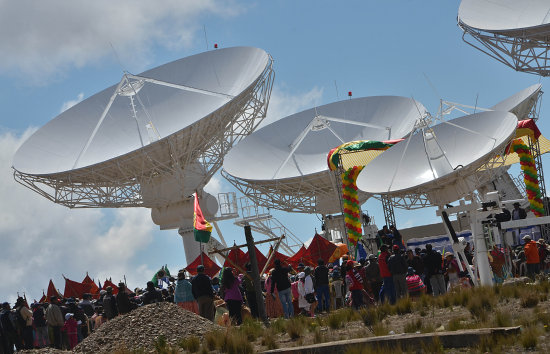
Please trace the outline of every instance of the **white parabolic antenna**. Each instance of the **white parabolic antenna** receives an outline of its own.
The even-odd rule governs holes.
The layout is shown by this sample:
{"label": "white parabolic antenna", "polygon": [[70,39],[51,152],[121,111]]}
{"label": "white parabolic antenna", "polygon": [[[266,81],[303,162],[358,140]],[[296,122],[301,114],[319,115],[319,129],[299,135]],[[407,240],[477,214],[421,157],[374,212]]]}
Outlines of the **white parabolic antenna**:
{"label": "white parabolic antenna", "polygon": [[519,120],[527,119],[533,109],[536,109],[537,102],[541,93],[542,85],[540,84],[536,84],[522,90],[502,101],[491,107],[490,109],[496,111],[501,111],[510,112],[516,115]]}
{"label": "white parabolic antenna", "polygon": [[[411,131],[417,119],[426,113],[424,106],[410,98],[391,96],[375,96],[341,101],[306,110],[282,119],[260,129],[244,139],[229,152],[224,161],[222,173],[228,180],[246,195],[260,205],[287,211],[328,214],[340,212],[337,183],[341,183],[327,167],[327,154],[332,148],[353,140],[372,140],[383,141],[402,138]],[[367,196],[362,195],[363,202]]]}
{"label": "white parabolic antenna", "polygon": [[211,51],[184,58],[135,75],[125,73],[119,83],[92,96],[57,116],[31,136],[16,152],[13,162],[16,180],[54,202],[70,207],[125,207],[138,206],[158,208],[188,200],[193,192],[202,188],[219,168],[227,151],[239,140],[253,131],[265,116],[271,91],[273,75],[271,58],[264,50],[248,47],[236,47]]}
{"label": "white parabolic antenna", "polygon": [[[503,156],[504,149],[514,136],[518,121],[514,114],[500,111],[489,111],[461,117],[430,127],[422,127],[411,137],[392,147],[365,167],[357,179],[357,187],[364,192],[403,198],[425,194],[432,205],[441,206],[467,196],[479,187],[485,184],[488,180],[481,180],[475,171],[492,166],[485,166],[498,155]],[[487,177],[485,173],[480,175]]]}
{"label": "white parabolic antenna", "polygon": [[[458,13],[458,23],[465,33],[464,40],[473,46],[505,64],[519,71],[523,71],[547,76],[550,72],[550,68],[547,54],[550,44],[550,3],[546,0],[462,0]],[[478,43],[472,43],[466,39],[466,34],[475,39]]]}

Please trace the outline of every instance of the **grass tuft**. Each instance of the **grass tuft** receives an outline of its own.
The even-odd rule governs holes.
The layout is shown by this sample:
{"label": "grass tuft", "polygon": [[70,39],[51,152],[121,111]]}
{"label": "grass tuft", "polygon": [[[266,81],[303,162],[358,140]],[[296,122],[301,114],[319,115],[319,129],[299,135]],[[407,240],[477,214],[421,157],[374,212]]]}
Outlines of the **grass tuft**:
{"label": "grass tuft", "polygon": [[538,340],[538,332],[535,327],[528,327],[521,333],[520,337],[520,341],[524,349],[530,350],[531,349],[536,349]]}
{"label": "grass tuft", "polygon": [[183,349],[191,353],[195,353],[199,351],[200,347],[200,341],[199,337],[195,336],[189,336],[191,337],[184,338],[179,341],[179,346]]}

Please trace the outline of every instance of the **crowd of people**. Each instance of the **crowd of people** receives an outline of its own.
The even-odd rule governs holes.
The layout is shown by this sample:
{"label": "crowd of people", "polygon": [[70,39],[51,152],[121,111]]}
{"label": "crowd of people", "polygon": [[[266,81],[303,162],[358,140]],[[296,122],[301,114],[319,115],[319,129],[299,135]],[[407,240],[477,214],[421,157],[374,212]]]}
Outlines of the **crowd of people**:
{"label": "crowd of people", "polygon": [[[356,309],[385,302],[392,304],[402,297],[416,297],[423,294],[440,295],[456,287],[468,287],[472,285],[465,263],[459,265],[459,260],[450,252],[441,253],[428,244],[424,248],[406,249],[396,231],[385,228],[379,232],[380,239],[379,254],[371,254],[356,261],[347,255],[332,263],[327,264],[320,258],[315,266],[300,264],[295,269],[275,258],[274,267],[261,278],[261,294],[257,295],[254,285],[250,263],[246,264],[244,274],[225,266],[216,278],[207,276],[204,265],[197,266],[197,274],[192,277],[183,269],[179,271],[176,278],[170,277],[161,269],[152,281],[148,282],[145,289],[128,290],[123,282],[118,285],[118,293],[114,295],[112,286],[101,290],[98,297],[83,293],[82,299],[53,296],[46,303],[34,303],[29,306],[24,298],[18,298],[12,309],[9,303],[4,302],[0,314],[0,354],[12,353],[14,349],[29,349],[49,346],[61,349],[71,349],[107,321],[145,305],[158,302],[172,302],[184,309],[221,324],[240,325],[247,314],[255,318],[261,317],[257,300],[263,301],[268,318],[303,316],[315,316],[321,313],[348,306]],[[496,282],[507,276],[506,272],[532,276],[541,271],[547,272],[550,249],[543,240],[533,241],[530,236],[524,236],[524,245],[510,250],[512,267],[506,271],[505,250],[494,246],[489,253],[489,258]],[[472,265],[474,256],[472,248],[468,244],[465,250],[466,262]]]}

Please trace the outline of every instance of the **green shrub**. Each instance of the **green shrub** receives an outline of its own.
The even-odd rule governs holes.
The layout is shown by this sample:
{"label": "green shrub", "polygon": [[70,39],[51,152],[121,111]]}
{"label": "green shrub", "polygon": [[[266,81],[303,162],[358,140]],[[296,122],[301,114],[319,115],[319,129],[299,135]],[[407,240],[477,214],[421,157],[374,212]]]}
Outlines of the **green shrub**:
{"label": "green shrub", "polygon": [[522,332],[520,337],[520,341],[524,349],[536,349],[538,340],[538,334],[536,328],[532,327],[528,327]]}
{"label": "green shrub", "polygon": [[538,305],[539,299],[538,295],[533,291],[532,291],[522,294],[521,298],[520,303],[523,308],[532,308]]}
{"label": "green shrub", "polygon": [[299,317],[297,317],[287,320],[286,325],[286,331],[288,335],[289,335],[292,340],[297,339],[301,337],[305,329],[304,324]]}
{"label": "green shrub", "polygon": [[422,319],[416,319],[418,320],[413,320],[406,323],[404,327],[404,332],[407,333],[416,333],[416,332],[421,330],[423,326],[423,324]]}
{"label": "green shrub", "polygon": [[195,336],[189,336],[191,337],[184,338],[179,341],[179,346],[183,349],[189,352],[194,353],[199,351],[200,347],[200,341],[199,337]]}

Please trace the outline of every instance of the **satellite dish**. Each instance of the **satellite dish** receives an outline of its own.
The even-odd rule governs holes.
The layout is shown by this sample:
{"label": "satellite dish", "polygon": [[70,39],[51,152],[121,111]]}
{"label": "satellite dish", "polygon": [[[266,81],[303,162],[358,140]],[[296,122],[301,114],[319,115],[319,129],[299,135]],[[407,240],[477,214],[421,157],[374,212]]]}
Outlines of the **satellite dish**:
{"label": "satellite dish", "polygon": [[444,205],[464,197],[487,182],[475,173],[497,155],[503,153],[504,148],[515,135],[517,119],[512,113],[497,111],[489,111],[461,117],[430,127],[422,127],[413,135],[406,140],[392,147],[365,167],[357,179],[357,185],[360,190],[372,194],[382,194],[392,197],[415,199],[411,196],[425,195],[432,205]]}
{"label": "satellite dish", "polygon": [[528,119],[532,111],[536,106],[541,92],[542,84],[535,84],[513,95],[491,107],[490,110],[512,112],[520,120]]}
{"label": "satellite dish", "polygon": [[411,131],[417,119],[426,113],[424,106],[410,98],[391,96],[376,96],[341,101],[310,109],[284,118],[260,129],[244,139],[228,153],[224,162],[222,175],[246,195],[262,206],[289,211],[328,214],[338,212],[340,208],[336,183],[340,183],[328,169],[326,160],[327,152],[347,141],[366,139],[381,141],[402,138]]}
{"label": "satellite dish", "polygon": [[195,191],[202,188],[220,167],[224,156],[231,146],[255,129],[265,116],[271,91],[273,76],[271,57],[264,50],[248,47],[236,47],[202,53],[168,63],[136,75],[125,73],[120,82],[92,96],[57,116],[31,136],[16,152],[13,162],[16,180],[54,202],[70,207],[121,207],[134,206],[159,207],[185,200]]}
{"label": "satellite dish", "polygon": [[[547,53],[550,45],[550,3],[545,0],[525,0],[521,1],[513,0],[462,0],[458,13],[458,23],[464,32],[464,40],[469,44],[516,70],[538,74],[544,76],[550,74],[550,64]],[[471,43],[466,38],[466,34],[476,39],[477,43]]]}

